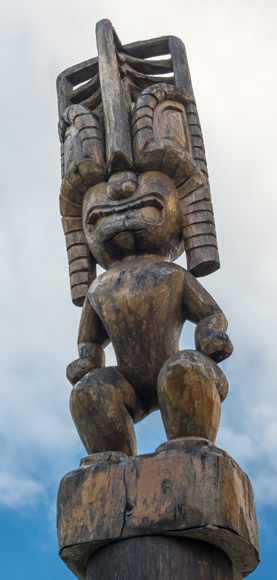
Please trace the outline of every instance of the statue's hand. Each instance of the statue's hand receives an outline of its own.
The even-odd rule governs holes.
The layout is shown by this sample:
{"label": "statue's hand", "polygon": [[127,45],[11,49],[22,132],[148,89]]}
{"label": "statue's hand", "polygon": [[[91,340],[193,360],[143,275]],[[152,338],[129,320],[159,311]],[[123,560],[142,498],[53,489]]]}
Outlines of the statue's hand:
{"label": "statue's hand", "polygon": [[73,386],[74,385],[89,372],[95,368],[91,359],[89,358],[78,358],[72,362],[68,365],[66,371],[66,376]]}
{"label": "statue's hand", "polygon": [[105,357],[103,348],[99,345],[91,343],[92,344],[79,344],[79,350],[80,358],[75,360],[67,366],[66,375],[69,381],[74,385],[89,372],[105,365]]}
{"label": "statue's hand", "polygon": [[226,332],[225,324],[220,325],[220,318],[225,315],[221,313],[202,320],[197,325],[195,333],[195,339],[196,349],[205,354],[218,363],[219,362],[229,357],[233,351],[233,346]]}

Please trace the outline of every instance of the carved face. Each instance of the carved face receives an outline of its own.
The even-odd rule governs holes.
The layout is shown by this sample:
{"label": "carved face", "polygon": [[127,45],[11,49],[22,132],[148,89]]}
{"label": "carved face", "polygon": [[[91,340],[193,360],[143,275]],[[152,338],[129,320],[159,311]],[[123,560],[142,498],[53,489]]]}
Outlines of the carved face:
{"label": "carved face", "polygon": [[179,208],[178,195],[173,181],[166,175],[158,171],[151,171],[143,173],[137,177],[134,173],[128,171],[113,174],[108,183],[103,182],[89,189],[85,196],[83,204],[83,227],[87,243],[96,261],[105,268],[109,267],[115,262],[131,255],[153,254],[168,260],[174,259],[184,250],[181,234],[182,215]]}

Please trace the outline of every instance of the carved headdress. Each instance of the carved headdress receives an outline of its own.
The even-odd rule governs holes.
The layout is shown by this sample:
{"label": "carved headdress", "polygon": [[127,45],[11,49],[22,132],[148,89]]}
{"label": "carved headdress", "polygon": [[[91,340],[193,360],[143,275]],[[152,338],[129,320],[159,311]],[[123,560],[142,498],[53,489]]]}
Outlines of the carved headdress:
{"label": "carved headdress", "polygon": [[204,276],[219,268],[219,260],[203,139],[196,106],[184,44],[178,38],[170,36],[122,45],[109,20],[101,20],[96,27],[98,57],[81,63],[68,69],[60,74],[57,80],[62,167],[62,181],[60,197],[60,207],[67,246],[72,297],[74,304],[82,306],[89,286],[96,274],[96,265],[85,240],[82,224],[82,203],[84,194],[88,188],[102,181],[107,181],[112,173],[131,169],[138,173],[151,170],[160,171],[172,178],[178,191],[183,215],[183,236],[188,268],[195,276]]}

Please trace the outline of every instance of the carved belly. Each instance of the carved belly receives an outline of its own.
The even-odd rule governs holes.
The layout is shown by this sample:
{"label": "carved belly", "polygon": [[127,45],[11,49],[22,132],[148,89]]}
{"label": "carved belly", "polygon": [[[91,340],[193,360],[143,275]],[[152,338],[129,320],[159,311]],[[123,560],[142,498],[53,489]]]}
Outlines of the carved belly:
{"label": "carved belly", "polygon": [[124,375],[135,388],[139,395],[145,400],[155,398],[157,376],[162,366],[167,359],[178,350],[179,339],[184,319],[181,312],[182,278],[178,269],[168,272],[169,266],[172,270],[172,265],[166,264],[166,271],[161,273],[159,268],[159,278],[153,268],[137,272],[132,271],[128,272],[124,271],[107,282],[105,274],[102,283],[98,285],[91,298],[93,306],[103,322],[109,335],[115,351],[119,368]]}

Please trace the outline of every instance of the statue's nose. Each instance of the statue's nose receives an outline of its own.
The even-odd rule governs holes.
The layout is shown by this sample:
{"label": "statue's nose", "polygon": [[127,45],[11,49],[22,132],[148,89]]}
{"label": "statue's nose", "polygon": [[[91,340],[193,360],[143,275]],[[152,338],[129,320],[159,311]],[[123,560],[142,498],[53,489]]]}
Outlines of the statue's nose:
{"label": "statue's nose", "polygon": [[137,188],[137,177],[135,173],[129,171],[127,172],[122,172],[114,174],[109,180],[107,188],[107,193],[111,200],[117,200],[130,197],[134,194]]}

